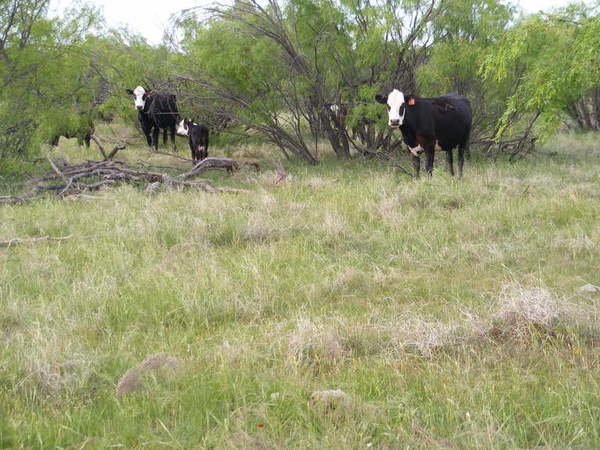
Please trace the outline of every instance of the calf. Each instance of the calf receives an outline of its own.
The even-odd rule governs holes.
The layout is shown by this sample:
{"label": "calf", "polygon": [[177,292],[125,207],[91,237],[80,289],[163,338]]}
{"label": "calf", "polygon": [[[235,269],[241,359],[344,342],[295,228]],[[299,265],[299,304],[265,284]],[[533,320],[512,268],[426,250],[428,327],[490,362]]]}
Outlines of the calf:
{"label": "calf", "polygon": [[192,119],[184,119],[178,124],[177,133],[182,136],[187,136],[194,164],[208,157],[209,131],[207,127],[201,124],[194,123]]}
{"label": "calf", "polygon": [[452,150],[458,146],[458,161],[459,177],[463,176],[464,156],[465,152],[468,148],[472,122],[472,113],[470,103],[467,98],[454,94],[431,98],[423,98],[410,95],[406,96],[401,92],[395,89],[385,96],[377,94],[374,99],[379,103],[387,104],[389,112],[389,126],[393,128],[399,128],[402,133],[403,138],[413,156],[413,166],[418,177],[420,169],[420,156],[424,151],[426,158],[426,170],[428,174],[432,174],[434,159],[434,152],[437,147],[446,152],[446,158],[450,173],[454,175],[453,157]]}
{"label": "calf", "polygon": [[138,111],[138,118],[143,132],[147,140],[148,145],[158,151],[158,139],[161,129],[164,129],[163,142],[165,146],[167,142],[167,132],[170,132],[173,149],[176,150],[175,136],[176,126],[179,120],[178,110],[176,100],[176,95],[172,94],[156,92],[139,86],[134,90],[127,89],[127,92],[134,97],[134,103],[135,107]]}

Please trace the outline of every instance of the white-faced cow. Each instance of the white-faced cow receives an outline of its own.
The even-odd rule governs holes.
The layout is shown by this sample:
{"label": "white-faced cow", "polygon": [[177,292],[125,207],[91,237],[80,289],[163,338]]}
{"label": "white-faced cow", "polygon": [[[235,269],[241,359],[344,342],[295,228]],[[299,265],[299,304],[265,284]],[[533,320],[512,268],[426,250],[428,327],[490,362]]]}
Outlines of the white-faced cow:
{"label": "white-faced cow", "polygon": [[127,89],[127,92],[134,97],[134,103],[135,107],[138,111],[138,118],[143,132],[146,137],[148,145],[158,151],[158,140],[161,128],[164,131],[163,140],[163,144],[167,145],[167,132],[170,132],[173,148],[176,149],[175,137],[176,127],[179,120],[178,110],[176,100],[176,96],[172,94],[157,92],[138,86],[135,90]]}
{"label": "white-faced cow", "polygon": [[420,156],[424,151],[426,158],[426,171],[431,176],[433,168],[435,148],[438,148],[446,152],[446,157],[450,173],[454,176],[453,157],[452,150],[458,146],[458,163],[459,177],[463,175],[464,158],[465,152],[468,148],[472,122],[472,113],[470,103],[467,98],[454,94],[431,98],[422,98],[411,95],[405,96],[400,90],[395,89],[387,95],[376,95],[374,100],[388,106],[389,126],[400,129],[404,140],[413,156],[413,165],[418,177],[420,169]]}
{"label": "white-faced cow", "polygon": [[184,119],[179,124],[177,128],[177,134],[188,137],[189,146],[194,164],[208,157],[209,131],[205,125],[194,123],[193,119]]}

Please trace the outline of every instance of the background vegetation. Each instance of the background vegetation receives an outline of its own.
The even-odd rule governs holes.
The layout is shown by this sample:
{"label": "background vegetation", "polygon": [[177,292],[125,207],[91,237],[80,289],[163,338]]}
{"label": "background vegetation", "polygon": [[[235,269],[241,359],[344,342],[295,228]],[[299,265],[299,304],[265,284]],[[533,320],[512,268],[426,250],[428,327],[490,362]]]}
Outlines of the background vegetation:
{"label": "background vegetation", "polygon": [[[470,97],[476,111],[474,141],[487,144],[484,150],[490,153],[491,143],[528,134],[548,137],[562,125],[577,130],[600,130],[599,20],[597,4],[575,4],[555,11],[524,17],[517,7],[495,0],[414,0],[372,1],[296,0],[260,4],[250,0],[237,1],[230,7],[187,10],[173,19],[173,26],[162,45],[150,46],[141,37],[106,28],[98,12],[89,8],[70,11],[60,18],[47,18],[48,0],[6,0],[0,14],[0,124],[0,149],[4,171],[14,158],[33,159],[42,144],[59,135],[82,136],[98,121],[119,118],[135,124],[135,113],[123,89],[138,85],[177,92],[182,112],[209,123],[214,130],[227,128],[221,139],[255,136],[276,145],[283,153],[315,164],[322,156],[317,153],[318,140],[325,140],[340,159],[355,153],[371,155],[396,149],[398,143],[386,129],[383,111],[372,100],[375,93],[393,87],[425,96],[454,91]],[[332,113],[329,104],[338,104],[344,113]]]}
{"label": "background vegetation", "polygon": [[[577,4],[553,12],[524,17],[516,7],[490,0],[293,1],[262,3],[240,0],[231,8],[189,11],[176,18],[162,45],[152,47],[140,37],[106,27],[97,11],[87,8],[49,19],[44,0],[0,1],[0,190],[21,190],[20,179],[46,167],[45,155],[74,163],[99,157],[98,151],[80,146],[77,139],[60,139],[57,149],[47,146],[58,134],[81,138],[92,127],[105,143],[128,141],[120,161],[151,167],[186,163],[147,150],[136,127],[136,112],[124,89],[142,85],[177,93],[181,112],[211,124],[211,154],[261,163],[261,173],[247,167],[232,174],[210,173],[211,183],[236,187],[240,191],[215,194],[197,190],[143,190],[133,185],[0,207],[0,448],[444,448],[596,448],[600,446],[600,315],[599,302],[600,220],[599,79],[598,6]],[[432,179],[413,180],[382,158],[399,147],[372,95],[391,86],[428,96],[455,90],[470,97],[476,112],[475,150],[461,181],[437,169]],[[538,153],[514,163],[507,158],[523,138],[538,138]],[[67,240],[11,243],[10,239],[67,236]],[[285,158],[286,178],[277,173],[275,161]],[[348,115],[332,114],[331,103],[345,106]]]}

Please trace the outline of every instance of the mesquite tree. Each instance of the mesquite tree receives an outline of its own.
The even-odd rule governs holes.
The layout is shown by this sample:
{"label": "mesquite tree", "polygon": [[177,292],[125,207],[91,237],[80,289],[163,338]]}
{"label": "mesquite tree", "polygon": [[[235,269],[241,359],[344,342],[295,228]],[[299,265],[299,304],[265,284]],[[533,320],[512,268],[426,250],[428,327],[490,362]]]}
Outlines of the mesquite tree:
{"label": "mesquite tree", "polygon": [[371,99],[380,89],[393,86],[414,92],[416,88],[416,69],[425,59],[432,42],[432,30],[429,24],[441,11],[442,0],[404,2],[399,0],[385,2],[317,0],[290,0],[284,4],[271,0],[266,3],[249,0],[239,0],[231,7],[217,7],[208,9],[211,19],[208,24],[188,18],[179,22],[184,36],[181,47],[187,56],[188,66],[183,62],[181,79],[198,84],[198,99],[217,98],[204,104],[258,132],[280,147],[285,154],[293,154],[313,163],[318,160],[314,144],[321,135],[325,137],[338,157],[349,158],[352,147],[364,153],[376,152],[390,143],[390,135],[380,110]]}

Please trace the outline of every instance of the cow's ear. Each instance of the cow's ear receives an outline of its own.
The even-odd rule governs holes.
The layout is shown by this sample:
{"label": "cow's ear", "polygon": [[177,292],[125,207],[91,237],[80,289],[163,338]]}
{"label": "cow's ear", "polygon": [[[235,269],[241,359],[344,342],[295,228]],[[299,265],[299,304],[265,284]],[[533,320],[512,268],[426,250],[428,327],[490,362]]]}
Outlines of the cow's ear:
{"label": "cow's ear", "polygon": [[387,102],[388,96],[384,96],[380,94],[376,94],[375,96],[375,100],[379,103],[383,104],[387,104]]}
{"label": "cow's ear", "polygon": [[132,89],[126,89],[126,92],[131,95],[135,94],[134,93]]}
{"label": "cow's ear", "polygon": [[417,101],[416,97],[413,95],[409,95],[406,99],[406,103],[410,106],[412,106],[416,105]]}

